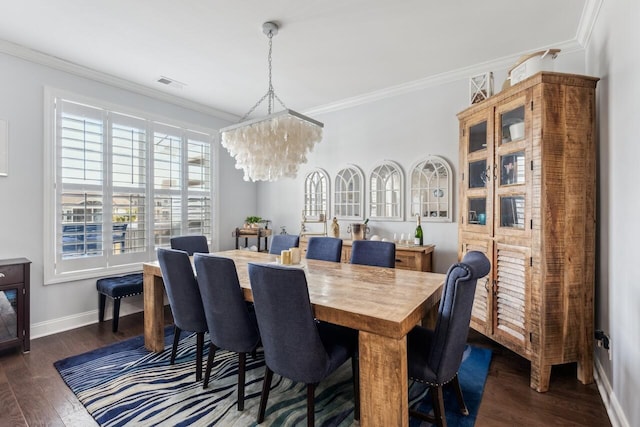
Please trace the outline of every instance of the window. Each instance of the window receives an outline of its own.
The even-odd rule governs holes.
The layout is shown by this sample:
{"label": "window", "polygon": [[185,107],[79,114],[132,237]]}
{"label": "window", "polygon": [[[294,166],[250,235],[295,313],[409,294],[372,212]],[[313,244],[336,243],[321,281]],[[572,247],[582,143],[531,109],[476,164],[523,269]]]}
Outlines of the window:
{"label": "window", "polygon": [[342,219],[364,219],[363,199],[364,195],[364,178],[362,173],[358,167],[354,165],[350,165],[345,168],[337,172],[335,183],[335,190],[334,213],[335,216]]}
{"label": "window", "polygon": [[451,207],[452,174],[451,169],[445,160],[437,156],[429,156],[428,158],[420,162],[412,168],[411,177],[411,187],[410,191],[411,203],[411,216],[414,217],[419,214],[425,221],[432,222],[449,222],[452,220]]}
{"label": "window", "polygon": [[55,195],[44,203],[49,208],[50,218],[44,220],[51,251],[45,251],[45,258],[51,259],[51,268],[45,268],[45,283],[101,275],[108,271],[129,271],[140,268],[139,263],[155,259],[155,248],[170,245],[170,237],[187,234],[203,234],[211,240],[213,234],[212,219],[213,215],[212,168],[214,157],[213,132],[201,132],[177,125],[157,122],[140,114],[132,115],[99,106],[97,101],[79,101],[72,95],[55,95],[49,95],[52,121],[52,136],[46,140],[52,145],[46,151],[50,168],[48,175]]}
{"label": "window", "polygon": [[403,202],[403,193],[404,183],[402,171],[399,165],[391,161],[386,161],[373,169],[370,180],[369,218],[373,220],[393,220],[404,221]]}

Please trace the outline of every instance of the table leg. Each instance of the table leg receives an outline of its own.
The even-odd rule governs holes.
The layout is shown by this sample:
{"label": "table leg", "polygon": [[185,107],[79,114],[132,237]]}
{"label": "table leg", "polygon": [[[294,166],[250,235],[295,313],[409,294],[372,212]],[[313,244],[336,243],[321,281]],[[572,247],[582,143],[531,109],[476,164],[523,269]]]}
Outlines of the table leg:
{"label": "table leg", "polygon": [[144,334],[145,348],[151,351],[158,352],[162,352],[164,348],[164,285],[161,277],[157,276],[150,272],[144,266],[143,273],[144,328]]}
{"label": "table leg", "polygon": [[400,426],[407,427],[409,422],[408,409],[408,389],[406,337],[399,339],[391,338],[360,331],[359,338],[360,403],[361,407],[360,426]]}

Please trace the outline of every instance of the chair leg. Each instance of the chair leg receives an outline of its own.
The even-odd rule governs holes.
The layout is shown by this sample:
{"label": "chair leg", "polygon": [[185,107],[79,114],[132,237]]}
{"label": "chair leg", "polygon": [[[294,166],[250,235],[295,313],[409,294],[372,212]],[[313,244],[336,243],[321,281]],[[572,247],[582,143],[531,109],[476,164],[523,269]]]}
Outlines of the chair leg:
{"label": "chair leg", "polygon": [[460,411],[464,416],[468,416],[469,414],[468,408],[466,406],[459,381],[458,375],[456,373],[456,375],[451,382],[452,387],[454,387],[459,405],[460,409]]}
{"label": "chair leg", "polygon": [[316,384],[307,384],[307,427],[314,427],[315,421],[315,390]]}
{"label": "chair leg", "polygon": [[202,380],[202,362],[204,342],[204,332],[198,332],[196,335],[197,344],[196,342],[196,381]]}
{"label": "chair leg", "polygon": [[259,408],[259,411],[257,420],[257,424],[263,423],[265,416],[265,412],[269,393],[273,374],[273,372],[266,365],[265,369],[265,373],[263,382],[263,386]]}
{"label": "chair leg", "polygon": [[208,356],[206,368],[205,372],[205,376],[203,384],[203,389],[208,387],[210,376],[215,355],[217,348],[213,343],[210,343]]}
{"label": "chair leg", "polygon": [[178,344],[180,340],[180,335],[181,331],[180,328],[175,325],[174,326],[174,337],[171,355],[170,359],[170,363],[172,366],[175,362]]}
{"label": "chair leg", "polygon": [[99,293],[99,322],[103,322],[104,320],[105,309],[106,301],[106,295],[101,293]]}
{"label": "chair leg", "polygon": [[442,386],[433,386],[429,388],[431,393],[435,420],[435,424],[439,427],[447,427],[444,405],[443,388]]}
{"label": "chair leg", "polygon": [[359,391],[360,393],[359,384],[360,379],[359,376],[359,361],[357,356],[353,354],[352,358],[352,373],[353,377],[354,397],[354,419],[359,421],[360,417],[360,398]]}
{"label": "chair leg", "polygon": [[112,328],[112,332],[116,333],[118,329],[119,317],[120,305],[121,299],[117,298],[113,300],[113,311]]}
{"label": "chair leg", "polygon": [[242,352],[238,353],[239,360],[238,371],[238,402],[237,407],[240,412],[244,409],[244,403],[245,381],[246,359],[246,353]]}

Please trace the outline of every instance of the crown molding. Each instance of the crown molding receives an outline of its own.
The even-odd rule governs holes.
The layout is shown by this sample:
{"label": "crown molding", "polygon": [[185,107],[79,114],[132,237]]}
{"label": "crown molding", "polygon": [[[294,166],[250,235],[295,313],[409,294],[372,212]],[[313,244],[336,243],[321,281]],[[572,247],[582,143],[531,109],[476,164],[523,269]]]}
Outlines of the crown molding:
{"label": "crown molding", "polygon": [[576,39],[581,46],[585,48],[587,47],[598,17],[603,1],[604,0],[586,0],[585,4],[576,34]]}
{"label": "crown molding", "polygon": [[102,72],[67,61],[5,40],[0,40],[0,52],[25,60],[61,71],[133,92],[195,111],[233,122],[238,121],[239,116],[170,94],[139,84]]}
{"label": "crown molding", "polygon": [[[520,54],[507,56],[500,58],[447,72],[395,86],[353,97],[305,110],[303,114],[313,115],[327,113],[349,108],[417,91],[461,80],[465,80],[474,75],[492,70],[508,70],[520,57],[529,52],[525,52]],[[554,48],[559,48],[564,53],[569,53],[584,50],[584,47],[574,39],[551,46],[544,46],[532,50],[532,52]]]}

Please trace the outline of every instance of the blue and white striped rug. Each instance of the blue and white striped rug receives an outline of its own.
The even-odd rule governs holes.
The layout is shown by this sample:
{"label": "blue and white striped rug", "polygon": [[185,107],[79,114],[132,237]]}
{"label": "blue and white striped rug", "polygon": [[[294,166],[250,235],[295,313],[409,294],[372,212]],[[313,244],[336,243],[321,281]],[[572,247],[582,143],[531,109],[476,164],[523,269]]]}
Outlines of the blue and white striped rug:
{"label": "blue and white striped rug", "polygon": [[[264,371],[263,353],[258,352],[256,359],[247,356],[247,371],[244,412],[237,411],[237,356],[233,353],[218,350],[208,389],[202,389],[202,382],[195,382],[195,335],[187,337],[181,340],[175,365],[169,365],[170,348],[173,337],[168,327],[165,339],[165,351],[158,353],[149,352],[144,347],[143,337],[137,337],[99,349],[58,361],[54,365],[64,380],[100,426],[254,426],[258,409]],[[316,426],[346,426],[357,425],[353,418],[353,391],[351,377],[351,364],[347,362],[327,379],[319,384],[316,390]],[[469,346],[459,375],[470,416],[459,416],[454,396],[445,394],[445,407],[454,409],[446,412],[449,426],[473,426],[482,395],[491,355],[491,351]],[[306,386],[274,375],[264,426],[293,426],[306,424]],[[409,390],[411,405],[420,405],[422,411],[430,408],[430,398],[421,384],[413,384]],[[412,419],[411,426],[421,426],[420,422]]]}

